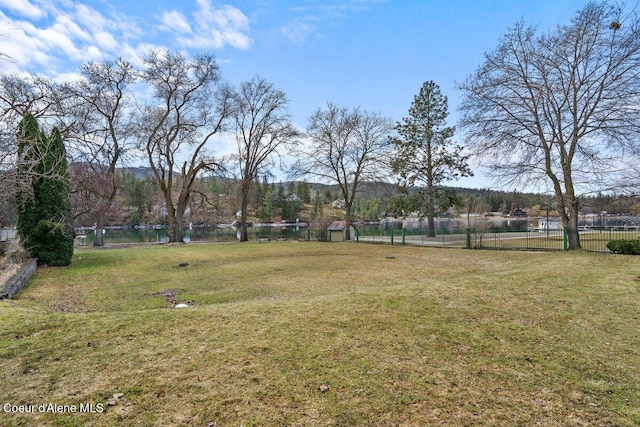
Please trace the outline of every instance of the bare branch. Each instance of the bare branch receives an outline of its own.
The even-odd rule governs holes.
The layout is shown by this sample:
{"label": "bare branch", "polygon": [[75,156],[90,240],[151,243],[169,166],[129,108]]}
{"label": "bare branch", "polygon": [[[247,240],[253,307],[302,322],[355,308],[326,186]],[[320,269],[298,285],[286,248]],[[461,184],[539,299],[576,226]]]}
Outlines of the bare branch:
{"label": "bare branch", "polygon": [[366,180],[380,180],[385,178],[385,160],[391,152],[389,137],[393,128],[392,121],[374,112],[362,111],[356,108],[351,110],[329,103],[325,110],[318,109],[310,118],[307,129],[309,141],[295,148],[292,153],[297,159],[290,171],[291,176],[318,179],[326,183],[338,184],[346,207],[345,220],[350,223],[351,210],[359,184]]}
{"label": "bare branch", "polygon": [[140,148],[146,153],[155,177],[163,193],[168,215],[170,241],[182,241],[182,219],[189,202],[195,180],[202,171],[219,169],[220,163],[206,148],[214,135],[222,133],[226,128],[226,121],[231,113],[229,92],[223,87],[216,90],[219,78],[218,65],[212,55],[202,55],[190,60],[178,53],[167,51],[151,51],[144,59],[145,67],[142,74],[142,80],[153,88],[153,102],[146,106],[138,120],[137,136]]}
{"label": "bare branch", "polygon": [[570,248],[580,248],[577,226],[580,193],[592,192],[609,186],[601,187],[602,183],[616,181],[620,176],[616,171],[620,156],[635,155],[640,151],[640,107],[640,22],[634,14],[623,19],[621,10],[615,3],[590,3],[578,12],[570,24],[558,27],[552,32],[536,37],[535,30],[519,23],[501,40],[497,49],[487,55],[481,67],[460,86],[464,93],[461,124],[467,135],[467,143],[497,178],[509,177],[524,183],[544,179],[553,186],[561,217],[570,232]]}
{"label": "bare branch", "polygon": [[237,145],[237,152],[235,158],[240,173],[241,185],[241,241],[247,241],[247,215],[249,195],[254,181],[279,159],[279,149],[296,146],[302,134],[291,124],[291,119],[287,111],[288,100],[284,92],[275,88],[272,84],[259,77],[255,77],[251,80],[241,84],[239,88],[232,93],[233,104],[232,109],[232,115],[235,125],[235,137]]}

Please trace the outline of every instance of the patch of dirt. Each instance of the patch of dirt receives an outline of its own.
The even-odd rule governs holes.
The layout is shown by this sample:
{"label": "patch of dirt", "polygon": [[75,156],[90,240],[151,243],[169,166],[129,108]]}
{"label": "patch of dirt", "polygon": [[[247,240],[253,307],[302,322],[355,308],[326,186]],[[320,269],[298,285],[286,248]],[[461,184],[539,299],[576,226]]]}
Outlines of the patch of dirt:
{"label": "patch of dirt", "polygon": [[[167,302],[168,307],[174,307],[178,304],[177,297],[180,292],[179,290],[170,289],[166,289],[150,294],[146,294],[152,296],[164,296]],[[190,306],[198,304],[194,301],[181,302]]]}
{"label": "patch of dirt", "polygon": [[90,312],[94,310],[87,306],[80,300],[72,296],[66,295],[68,296],[64,296],[62,300],[54,303],[49,304],[49,308],[56,311],[60,312],[69,313],[81,313]]}
{"label": "patch of dirt", "polygon": [[164,296],[166,300],[168,305],[171,307],[175,306],[177,303],[177,296],[180,292],[178,290],[166,289],[154,293],[149,295],[154,296]]}

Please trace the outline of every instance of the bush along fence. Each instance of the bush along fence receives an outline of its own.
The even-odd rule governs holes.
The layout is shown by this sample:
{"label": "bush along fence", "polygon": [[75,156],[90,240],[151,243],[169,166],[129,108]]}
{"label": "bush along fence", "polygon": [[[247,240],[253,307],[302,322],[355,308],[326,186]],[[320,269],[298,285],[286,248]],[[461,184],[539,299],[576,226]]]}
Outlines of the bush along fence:
{"label": "bush along fence", "polygon": [[607,248],[612,252],[617,254],[636,255],[640,255],[640,238],[635,240],[631,239],[626,239],[612,240],[607,243]]}
{"label": "bush along fence", "polygon": [[[433,237],[428,237],[425,231],[417,232],[412,232],[402,229],[382,230],[376,233],[362,233],[357,229],[355,240],[359,242],[398,245],[406,245],[476,249],[529,250],[560,251],[568,251],[568,241],[566,229],[513,231],[491,232],[470,229],[457,233],[441,233]],[[634,229],[624,230],[586,229],[579,230],[581,245],[584,250],[598,252],[611,252],[607,245],[610,241],[621,240],[640,240],[640,230]]]}

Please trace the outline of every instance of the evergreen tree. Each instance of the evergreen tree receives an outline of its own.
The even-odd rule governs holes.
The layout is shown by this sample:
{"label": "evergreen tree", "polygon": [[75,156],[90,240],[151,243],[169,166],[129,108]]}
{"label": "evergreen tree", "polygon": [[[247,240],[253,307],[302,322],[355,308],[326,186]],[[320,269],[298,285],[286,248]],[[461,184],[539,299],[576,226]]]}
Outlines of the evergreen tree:
{"label": "evergreen tree", "polygon": [[299,200],[305,203],[310,203],[311,201],[311,191],[310,186],[307,182],[303,181],[302,181],[300,182],[299,182],[296,188],[296,195],[298,196]]}
{"label": "evergreen tree", "polygon": [[409,110],[409,117],[397,124],[396,129],[401,137],[394,141],[396,146],[396,154],[393,165],[394,171],[400,174],[402,186],[412,186],[419,182],[426,184],[427,215],[429,236],[435,236],[435,226],[434,219],[436,212],[437,193],[441,183],[455,178],[472,175],[467,162],[467,156],[462,155],[462,147],[453,143],[451,139],[454,133],[454,127],[446,127],[446,119],[448,115],[447,97],[442,94],[438,85],[431,81],[424,83]]}
{"label": "evergreen tree", "polygon": [[29,173],[32,177],[30,191],[21,191],[16,198],[18,209],[17,229],[23,245],[40,264],[51,265],[67,265],[71,262],[74,241],[73,230],[68,222],[70,209],[68,202],[68,166],[64,144],[59,130],[55,127],[49,138],[40,130],[36,119],[28,112],[18,126],[18,138],[20,162],[19,169],[21,173]]}
{"label": "evergreen tree", "polygon": [[298,214],[300,207],[300,203],[296,201],[289,201],[285,200],[282,205],[281,212],[281,216],[282,220],[290,222],[296,221],[298,218]]}
{"label": "evergreen tree", "polygon": [[296,193],[296,186],[294,182],[288,182],[287,185],[286,197],[289,197]]}
{"label": "evergreen tree", "polygon": [[264,203],[260,207],[258,211],[258,216],[262,222],[268,222],[272,220],[273,213],[273,209],[274,195],[273,190],[268,186],[264,186],[267,188],[264,199]]}
{"label": "evergreen tree", "polygon": [[324,207],[325,201],[324,196],[319,192],[321,191],[316,191],[316,194],[314,204],[312,210],[312,220],[315,221],[319,218],[324,214]]}
{"label": "evergreen tree", "polygon": [[281,182],[277,187],[277,193],[276,193],[274,205],[278,207],[282,208],[286,198],[285,193],[284,186]]}
{"label": "evergreen tree", "polygon": [[42,149],[41,134],[37,122],[34,116],[27,112],[18,125],[17,144],[18,142],[18,173],[24,185],[19,190],[16,195],[16,204],[18,212],[18,216],[16,225],[18,233],[22,241],[22,245],[27,249],[30,245],[29,238],[38,220],[38,214],[36,210],[36,205],[33,192],[33,184],[37,173],[36,169],[38,162],[38,157],[37,150]]}

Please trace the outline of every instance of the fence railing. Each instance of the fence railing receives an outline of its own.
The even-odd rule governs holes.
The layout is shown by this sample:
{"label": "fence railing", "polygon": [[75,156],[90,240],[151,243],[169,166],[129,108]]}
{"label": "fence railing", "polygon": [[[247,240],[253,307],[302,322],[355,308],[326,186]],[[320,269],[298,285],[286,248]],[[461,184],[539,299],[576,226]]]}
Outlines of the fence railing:
{"label": "fence railing", "polygon": [[[398,229],[394,230],[381,230],[374,233],[356,233],[356,242],[375,243],[397,245],[405,245],[464,248],[518,250],[535,250],[558,251],[567,250],[568,246],[567,235],[563,229],[498,232],[492,232],[469,230],[456,233],[440,233],[433,237],[427,236],[424,231],[420,233]],[[583,229],[579,231],[581,246],[584,250],[598,252],[609,252],[606,245],[610,240],[640,238],[640,230],[636,229],[621,230],[609,229]]]}
{"label": "fence railing", "polygon": [[370,231],[364,233],[357,229],[355,240],[359,242],[399,245],[433,246],[442,247],[466,247],[466,234],[444,233],[440,232],[434,237],[429,237],[425,232],[421,231],[398,229],[392,229],[378,230],[374,232]]}
{"label": "fence railing", "polygon": [[640,229],[631,229],[621,230],[610,228],[612,229],[599,229],[583,230],[579,231],[581,246],[584,250],[600,252],[610,252],[605,245],[611,240],[626,239],[640,239]]}

